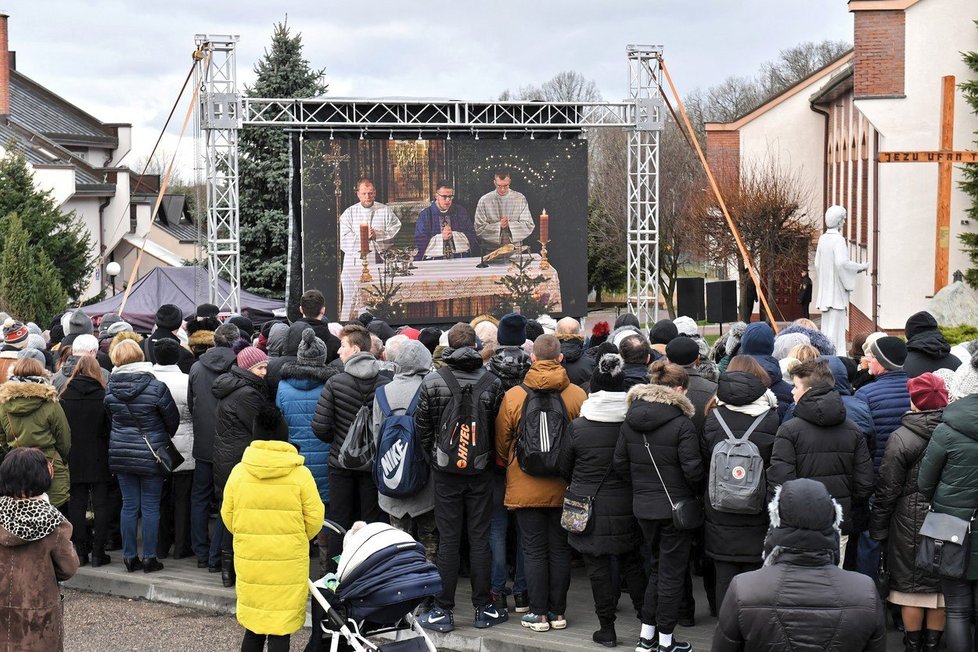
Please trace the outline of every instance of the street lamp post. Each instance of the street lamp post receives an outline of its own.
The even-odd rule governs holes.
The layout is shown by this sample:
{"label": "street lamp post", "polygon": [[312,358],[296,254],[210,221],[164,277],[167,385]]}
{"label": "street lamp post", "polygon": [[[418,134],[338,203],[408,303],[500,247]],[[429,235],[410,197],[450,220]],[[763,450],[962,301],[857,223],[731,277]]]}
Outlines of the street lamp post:
{"label": "street lamp post", "polygon": [[115,278],[121,271],[121,267],[118,262],[112,261],[107,264],[105,270],[110,279],[112,287],[112,293],[114,297],[116,293]]}

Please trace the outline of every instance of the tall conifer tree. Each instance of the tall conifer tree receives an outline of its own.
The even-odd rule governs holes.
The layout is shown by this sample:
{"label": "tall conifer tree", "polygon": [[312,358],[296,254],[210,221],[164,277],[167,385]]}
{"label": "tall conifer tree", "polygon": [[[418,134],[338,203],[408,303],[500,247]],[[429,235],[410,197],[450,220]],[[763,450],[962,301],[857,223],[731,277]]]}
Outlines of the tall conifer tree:
{"label": "tall conifer tree", "polygon": [[[241,131],[239,142],[241,280],[244,289],[270,296],[284,297],[287,269],[289,184],[288,136],[284,130],[274,127],[246,127]],[[322,82],[323,70],[313,69],[302,54],[301,34],[293,34],[285,22],[274,26],[271,45],[255,66],[256,82],[244,92],[251,97],[284,98],[316,97],[325,93],[328,86]]]}
{"label": "tall conifer tree", "polygon": [[[960,183],[960,187],[972,198],[971,205],[967,211],[970,219],[978,221],[978,164],[966,164],[961,167],[964,178]],[[974,78],[959,85],[973,112],[978,115],[978,52],[972,51],[963,54],[964,61],[975,74]],[[965,272],[966,280],[971,287],[978,289],[978,233],[973,233],[960,234],[964,250],[972,261],[973,267]],[[974,143],[978,146],[978,138]],[[978,21],[974,22],[978,28]]]}

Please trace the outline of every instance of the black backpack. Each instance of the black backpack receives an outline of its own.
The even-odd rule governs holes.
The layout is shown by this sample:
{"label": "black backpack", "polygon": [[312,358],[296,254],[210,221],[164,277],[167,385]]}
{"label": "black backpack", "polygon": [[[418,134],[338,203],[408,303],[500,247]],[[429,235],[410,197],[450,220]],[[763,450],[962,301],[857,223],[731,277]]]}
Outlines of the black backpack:
{"label": "black backpack", "polygon": [[497,377],[486,371],[476,382],[461,386],[448,366],[437,370],[451,392],[451,400],[442,412],[435,443],[434,467],[440,471],[464,475],[472,475],[480,473],[488,467],[494,451],[494,434],[490,429],[488,415],[479,406],[480,397]]}
{"label": "black backpack", "polygon": [[523,407],[518,429],[516,448],[516,456],[521,470],[530,475],[537,476],[559,476],[558,457],[568,423],[567,412],[559,393],[552,391],[538,391],[521,384],[527,395]]}

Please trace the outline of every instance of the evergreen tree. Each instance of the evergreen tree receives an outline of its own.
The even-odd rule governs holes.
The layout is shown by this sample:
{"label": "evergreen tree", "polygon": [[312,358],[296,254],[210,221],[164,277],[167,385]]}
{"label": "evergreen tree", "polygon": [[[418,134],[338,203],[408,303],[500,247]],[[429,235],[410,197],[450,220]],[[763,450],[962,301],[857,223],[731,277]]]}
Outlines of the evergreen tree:
{"label": "evergreen tree", "polygon": [[[960,183],[960,187],[973,198],[970,206],[967,211],[970,219],[978,221],[978,164],[966,164],[961,167],[964,178]],[[967,102],[971,107],[973,112],[978,114],[978,52],[972,51],[963,54],[964,61],[977,77],[959,85]],[[963,244],[963,249],[968,255],[974,266],[968,270],[965,275],[968,284],[972,287],[978,289],[978,233],[964,233],[959,236]],[[974,22],[978,27],[978,19]],[[978,138],[974,142],[978,145]]]}
{"label": "evergreen tree", "polygon": [[617,291],[625,288],[627,280],[627,248],[622,246],[625,241],[625,234],[621,232],[620,224],[616,225],[598,199],[593,195],[589,202],[587,221],[587,272],[589,289],[594,289],[596,293],[596,301],[601,303],[603,291]]}
{"label": "evergreen tree", "polygon": [[88,285],[96,260],[91,253],[91,236],[82,221],[72,212],[62,214],[49,191],[39,191],[34,185],[32,174],[24,157],[9,147],[7,153],[0,161],[0,241],[5,241],[10,231],[10,214],[17,213],[33,247],[45,253],[49,261],[58,261],[56,272],[60,285],[72,301],[76,301]]}
{"label": "evergreen tree", "polygon": [[[287,267],[289,184],[288,135],[283,129],[264,127],[247,127],[240,132],[239,144],[241,282],[244,289],[270,296],[284,296]],[[249,97],[291,98],[312,97],[324,94],[328,87],[322,83],[323,70],[312,69],[302,55],[301,34],[292,34],[286,23],[279,23],[274,26],[271,46],[254,67],[257,78],[254,86],[245,89]]]}
{"label": "evergreen tree", "polygon": [[0,293],[3,309],[17,319],[34,322],[40,325],[46,325],[57,315],[64,311],[67,302],[67,298],[57,271],[44,249],[31,246],[31,237],[17,213],[11,213],[6,218],[6,234],[0,266]]}

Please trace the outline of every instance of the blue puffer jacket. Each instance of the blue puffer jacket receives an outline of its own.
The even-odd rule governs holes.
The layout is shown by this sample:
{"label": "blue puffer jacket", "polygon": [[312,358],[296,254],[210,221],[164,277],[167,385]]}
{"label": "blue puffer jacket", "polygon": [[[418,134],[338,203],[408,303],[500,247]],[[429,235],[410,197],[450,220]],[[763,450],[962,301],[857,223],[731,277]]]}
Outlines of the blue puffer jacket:
{"label": "blue puffer jacket", "polygon": [[316,482],[322,501],[329,504],[328,483],[328,462],[330,446],[317,438],[311,429],[316,406],[326,381],[335,370],[324,367],[316,367],[303,365],[290,361],[283,365],[276,395],[276,405],[281,409],[289,431],[289,441],[298,448]]}
{"label": "blue puffer jacket", "polygon": [[780,366],[777,360],[772,355],[774,348],[774,332],[768,324],[761,322],[756,322],[749,325],[742,336],[738,354],[751,356],[769,373],[770,381],[768,386],[778,399],[778,416],[783,422],[789,407],[793,402],[792,387],[783,380]]}
{"label": "blue puffer jacket", "polygon": [[146,476],[157,475],[161,473],[155,458],[143,438],[147,438],[154,450],[167,443],[176,432],[180,422],[179,411],[167,387],[152,375],[152,363],[140,362],[118,367],[111,373],[105,396],[105,405],[111,416],[111,427],[109,445],[109,466],[112,472]]}
{"label": "blue puffer jacket", "polygon": [[908,376],[902,371],[888,371],[873,382],[859,389],[855,394],[856,398],[861,399],[868,405],[876,429],[876,444],[872,454],[874,471],[878,473],[889,436],[901,425],[903,415],[910,410],[910,398],[907,386]]}
{"label": "blue puffer jacket", "polygon": [[876,431],[874,421],[868,405],[861,399],[853,395],[851,385],[849,381],[847,369],[838,356],[823,356],[827,361],[835,379],[835,389],[841,396],[847,413],[847,417],[855,423],[866,439],[868,448],[872,454],[875,450],[876,444]]}

